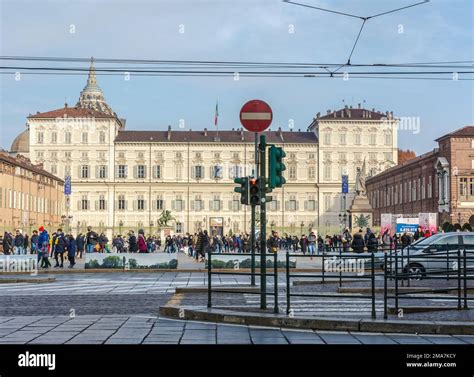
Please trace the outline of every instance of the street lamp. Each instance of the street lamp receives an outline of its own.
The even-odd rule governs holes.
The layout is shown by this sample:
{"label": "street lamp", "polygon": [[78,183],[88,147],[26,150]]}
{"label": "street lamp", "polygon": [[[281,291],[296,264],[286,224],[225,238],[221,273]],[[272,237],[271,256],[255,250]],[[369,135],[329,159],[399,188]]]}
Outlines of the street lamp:
{"label": "street lamp", "polygon": [[303,233],[304,223],[303,220],[300,225],[301,229],[300,235],[304,234]]}
{"label": "street lamp", "polygon": [[122,229],[123,225],[124,225],[122,220],[120,220],[119,223],[119,232],[121,236],[122,233]]}

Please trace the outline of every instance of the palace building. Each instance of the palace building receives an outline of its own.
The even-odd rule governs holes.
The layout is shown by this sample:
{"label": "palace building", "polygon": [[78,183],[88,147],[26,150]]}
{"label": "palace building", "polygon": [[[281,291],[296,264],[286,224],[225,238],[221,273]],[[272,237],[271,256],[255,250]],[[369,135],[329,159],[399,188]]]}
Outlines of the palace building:
{"label": "palace building", "polygon": [[[42,163],[51,174],[61,177],[72,176],[72,194],[69,206],[63,210],[72,216],[72,229],[83,230],[87,224],[110,233],[143,227],[147,232],[157,232],[159,215],[165,210],[169,210],[175,219],[172,223],[176,233],[193,232],[203,229],[219,233],[250,232],[250,208],[240,205],[240,195],[233,192],[235,177],[251,175],[254,164],[254,134],[240,129],[212,131],[205,128],[197,131],[167,128],[161,131],[138,131],[125,129],[125,119],[120,119],[107,103],[97,81],[94,65],[92,61],[87,82],[76,105],[30,115],[27,119],[27,129],[15,140],[11,153],[29,156],[34,163]],[[268,206],[268,226],[284,232],[307,233],[313,228],[323,232],[334,231],[344,224],[340,222],[353,196],[350,192],[346,197],[341,194],[341,174],[348,174],[352,192],[357,167],[365,160],[372,172],[380,172],[397,164],[397,145],[396,120],[391,113],[365,109],[346,107],[336,111],[328,111],[326,115],[317,114],[306,131],[283,130],[279,129],[265,132],[268,143],[283,147],[286,153],[286,185],[272,192],[273,200]]]}

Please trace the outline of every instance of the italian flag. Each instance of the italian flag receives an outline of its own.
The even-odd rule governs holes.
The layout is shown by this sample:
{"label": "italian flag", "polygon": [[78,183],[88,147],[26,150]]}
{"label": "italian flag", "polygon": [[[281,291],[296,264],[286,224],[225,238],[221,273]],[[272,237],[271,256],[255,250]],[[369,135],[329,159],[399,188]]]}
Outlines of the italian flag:
{"label": "italian flag", "polygon": [[218,113],[218,103],[216,100],[215,116],[215,124],[216,128],[218,124],[219,111]]}

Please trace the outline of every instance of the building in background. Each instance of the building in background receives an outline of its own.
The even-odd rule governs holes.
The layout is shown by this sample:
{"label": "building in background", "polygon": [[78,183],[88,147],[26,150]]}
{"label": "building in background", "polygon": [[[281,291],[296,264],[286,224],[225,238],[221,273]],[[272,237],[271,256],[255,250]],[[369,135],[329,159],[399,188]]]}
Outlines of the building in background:
{"label": "building in background", "polygon": [[375,224],[380,225],[381,214],[386,213],[414,215],[425,212],[438,213],[438,226],[446,222],[463,224],[468,222],[474,227],[474,126],[467,126],[436,139],[439,148],[410,160],[403,164],[391,168],[368,179],[366,184],[369,199],[374,210]]}
{"label": "building in background", "polygon": [[[239,195],[233,192],[234,178],[251,174],[254,163],[254,135],[241,129],[214,132],[206,130],[195,131],[169,128],[165,131],[125,131],[125,120],[119,118],[107,103],[97,81],[94,66],[92,63],[87,82],[75,107],[64,106],[60,109],[29,115],[26,129],[15,141],[15,152],[29,155],[33,161],[44,164],[46,170],[61,177],[72,176],[72,195],[67,212],[73,216],[73,229],[82,230],[88,225],[110,232],[120,232],[141,227],[150,232],[157,230],[160,214],[168,209],[176,220],[172,222],[176,232],[194,232],[202,228],[219,233],[250,231],[250,215],[247,207],[240,205]],[[305,233],[316,227],[321,233],[334,232],[344,226],[342,219],[353,194],[341,195],[341,176],[347,173],[351,192],[353,188],[356,169],[366,160],[372,174],[397,164],[397,144],[396,121],[392,113],[348,107],[329,113],[325,116],[316,115],[306,132],[274,130],[266,132],[267,142],[282,146],[286,152],[286,186],[271,193],[274,199],[268,206],[268,226],[284,232]]]}
{"label": "building in background", "polygon": [[63,209],[63,193],[64,181],[44,170],[41,165],[33,165],[28,158],[22,156],[12,157],[4,152],[0,152],[0,229],[3,235],[4,230],[12,231],[19,228],[29,233],[42,225],[49,230],[56,228],[62,223]]}

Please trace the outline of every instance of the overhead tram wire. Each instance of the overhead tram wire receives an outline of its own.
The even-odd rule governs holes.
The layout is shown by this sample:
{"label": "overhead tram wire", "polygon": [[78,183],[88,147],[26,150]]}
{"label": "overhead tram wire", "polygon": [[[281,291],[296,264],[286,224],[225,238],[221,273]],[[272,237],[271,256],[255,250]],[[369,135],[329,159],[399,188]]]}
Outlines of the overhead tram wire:
{"label": "overhead tram wire", "polygon": [[[95,62],[107,64],[115,63],[130,64],[159,64],[168,65],[200,67],[225,68],[249,68],[253,67],[258,68],[297,68],[301,69],[308,68],[318,68],[326,70],[332,66],[341,66],[341,63],[312,63],[290,62],[260,62],[216,61],[156,60],[156,61],[135,59],[131,60],[123,59],[102,59],[96,58]],[[355,64],[351,63],[350,67],[416,67],[447,68],[445,69],[467,68],[474,65],[474,61],[449,61],[447,62],[424,62],[412,63],[408,62],[400,63],[363,63]],[[90,58],[31,57],[9,56],[0,56],[0,60],[13,61],[39,61],[37,60],[52,62],[90,62]],[[462,65],[445,65],[447,64],[464,64]]]}
{"label": "overhead tram wire", "polygon": [[425,0],[421,2],[398,8],[370,16],[365,17],[347,13],[343,12],[336,11],[325,8],[317,7],[291,1],[292,0],[282,0],[286,3],[305,7],[315,9],[320,11],[333,13],[350,17],[357,18],[361,19],[363,21],[357,36],[346,63],[341,65],[334,71],[333,70],[333,74],[337,72],[344,67],[351,65],[351,58],[353,54],[361,35],[363,29],[366,23],[370,19],[375,18],[384,15],[396,12],[413,7],[423,4],[427,3],[431,0]]}

